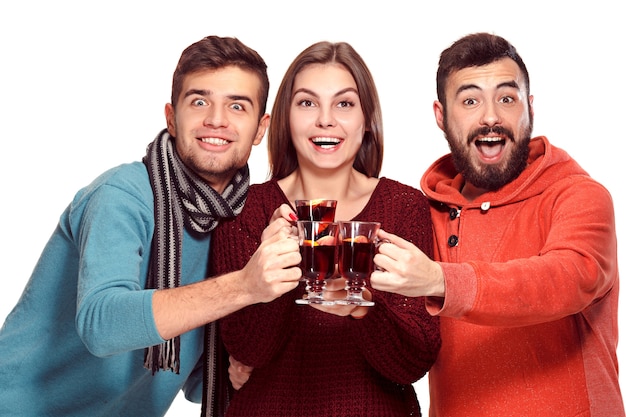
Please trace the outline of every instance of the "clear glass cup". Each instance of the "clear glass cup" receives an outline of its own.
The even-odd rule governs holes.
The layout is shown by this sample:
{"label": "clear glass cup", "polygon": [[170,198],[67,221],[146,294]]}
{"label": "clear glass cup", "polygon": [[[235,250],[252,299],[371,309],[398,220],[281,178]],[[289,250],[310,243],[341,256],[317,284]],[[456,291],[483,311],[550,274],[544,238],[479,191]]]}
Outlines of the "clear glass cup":
{"label": "clear glass cup", "polygon": [[295,200],[296,210],[298,220],[325,221],[332,222],[335,220],[335,214],[337,202],[336,200],[324,199],[315,199],[311,200]]}
{"label": "clear glass cup", "polygon": [[346,287],[347,295],[345,299],[339,300],[335,300],[335,304],[371,306],[376,303],[363,299],[363,291],[375,267],[373,260],[376,250],[378,242],[377,234],[380,228],[380,222],[343,221],[339,223],[339,259],[338,263],[340,275],[346,280]]}
{"label": "clear glass cup", "polygon": [[326,284],[326,280],[331,278],[335,273],[335,266],[337,261],[338,239],[338,224],[333,222],[321,221],[305,221],[297,220],[298,238],[302,260],[300,266],[302,271],[303,279],[306,283],[306,289],[307,293],[305,298],[295,300],[297,304],[315,304],[332,305],[335,301],[325,300],[323,294]]}
{"label": "clear glass cup", "polygon": [[[306,221],[325,221],[332,222],[334,221],[337,202],[336,200],[326,199],[299,199],[295,201],[297,220]],[[301,282],[305,280],[304,275],[301,280]]]}

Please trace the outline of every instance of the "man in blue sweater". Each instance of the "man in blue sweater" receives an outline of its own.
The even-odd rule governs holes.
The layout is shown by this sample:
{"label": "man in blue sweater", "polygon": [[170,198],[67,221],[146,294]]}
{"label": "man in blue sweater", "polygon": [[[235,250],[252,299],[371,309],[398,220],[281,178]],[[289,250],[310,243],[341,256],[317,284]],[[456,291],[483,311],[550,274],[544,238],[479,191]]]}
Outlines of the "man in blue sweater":
{"label": "man in blue sweater", "polygon": [[[171,103],[164,106],[167,126],[149,145],[143,160],[111,168],[78,192],[63,214],[43,252],[22,295],[0,331],[0,416],[163,416],[182,388],[190,401],[201,402],[204,326],[249,304],[269,301],[296,287],[300,277],[298,243],[289,237],[289,223],[279,218],[268,226],[265,240],[243,270],[210,279],[206,279],[211,232],[221,218],[236,216],[243,208],[249,183],[248,159],[252,146],[261,143],[270,119],[265,112],[269,86],[265,62],[255,51],[233,38],[210,36],[191,45],[183,52],[173,76]],[[216,366],[205,375],[216,386],[215,400],[222,399],[224,361],[214,326],[207,326],[207,337],[215,341],[213,349],[205,354],[214,356]],[[222,413],[222,404],[217,401],[215,415]]]}

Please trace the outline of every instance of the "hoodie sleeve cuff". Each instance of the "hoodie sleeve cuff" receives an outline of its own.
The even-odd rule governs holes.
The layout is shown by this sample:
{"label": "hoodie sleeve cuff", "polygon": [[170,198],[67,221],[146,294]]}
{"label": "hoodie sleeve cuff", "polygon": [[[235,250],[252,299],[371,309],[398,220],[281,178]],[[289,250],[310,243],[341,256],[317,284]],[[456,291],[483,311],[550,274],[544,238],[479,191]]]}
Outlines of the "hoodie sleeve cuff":
{"label": "hoodie sleeve cuff", "polygon": [[467,263],[440,263],[444,274],[445,290],[445,297],[426,297],[426,307],[428,312],[432,315],[438,315],[458,318],[464,316],[473,306],[476,298],[477,286],[476,274],[473,267]]}

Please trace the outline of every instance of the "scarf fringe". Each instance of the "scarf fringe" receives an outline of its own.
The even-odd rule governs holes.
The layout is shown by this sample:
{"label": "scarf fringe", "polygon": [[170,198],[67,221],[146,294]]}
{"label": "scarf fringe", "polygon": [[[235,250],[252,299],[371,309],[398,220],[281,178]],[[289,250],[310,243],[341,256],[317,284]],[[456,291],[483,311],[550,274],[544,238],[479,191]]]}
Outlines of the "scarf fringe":
{"label": "scarf fringe", "polygon": [[179,374],[180,372],[180,361],[176,353],[180,351],[180,340],[177,336],[177,338],[170,339],[160,344],[146,348],[144,356],[144,367],[152,372],[153,376],[158,370],[170,371]]}

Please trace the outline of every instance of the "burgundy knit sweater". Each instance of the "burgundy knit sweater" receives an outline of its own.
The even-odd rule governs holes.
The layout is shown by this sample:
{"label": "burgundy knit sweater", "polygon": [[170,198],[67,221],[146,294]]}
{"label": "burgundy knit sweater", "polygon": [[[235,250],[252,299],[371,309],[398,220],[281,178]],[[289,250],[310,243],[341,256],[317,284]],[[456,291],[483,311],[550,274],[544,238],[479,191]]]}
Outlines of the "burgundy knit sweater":
{"label": "burgundy knit sweater", "polygon": [[[255,368],[249,380],[233,397],[226,416],[258,417],[305,416],[309,417],[420,416],[421,412],[412,383],[424,376],[434,362],[440,346],[439,321],[426,312],[424,298],[412,298],[371,290],[376,305],[370,308],[369,313],[361,320],[321,312],[308,306],[297,305],[294,301],[305,293],[304,283],[272,302],[254,305],[233,314],[220,321],[222,336],[229,353],[237,359]],[[233,220],[223,222],[213,233],[211,259],[212,275],[243,268],[259,244],[262,232],[276,207],[289,201],[275,181],[251,186],[243,212]],[[431,257],[433,248],[432,229],[428,203],[421,191],[382,177],[365,209],[354,220],[381,221],[383,229],[398,235],[414,243]]]}

